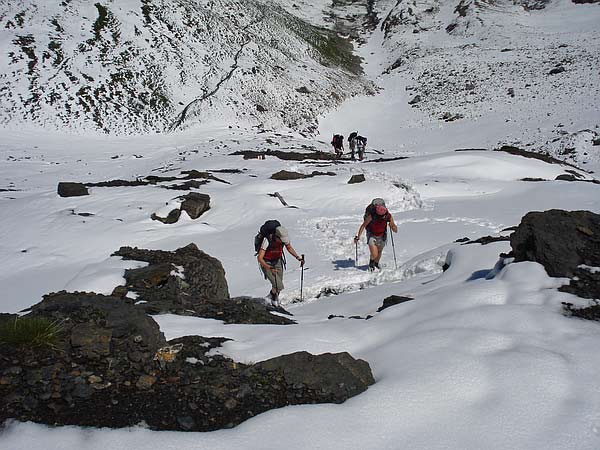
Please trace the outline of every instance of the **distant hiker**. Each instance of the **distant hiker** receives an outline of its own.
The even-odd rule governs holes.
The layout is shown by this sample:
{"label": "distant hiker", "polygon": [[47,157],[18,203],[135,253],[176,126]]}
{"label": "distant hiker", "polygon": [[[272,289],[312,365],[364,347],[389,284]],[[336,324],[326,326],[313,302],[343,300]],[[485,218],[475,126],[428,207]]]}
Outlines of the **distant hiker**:
{"label": "distant hiker", "polygon": [[366,147],[367,139],[366,137],[361,136],[357,136],[356,139],[356,143],[358,154],[359,160],[363,160],[364,155]]}
{"label": "distant hiker", "polygon": [[283,278],[283,271],[285,267],[285,261],[284,248],[304,266],[304,259],[299,256],[291,244],[287,230],[276,220],[268,220],[261,227],[259,232],[255,238],[255,250],[257,253],[257,259],[264,277],[271,283],[272,287],[268,295],[273,306],[280,306],[279,301],[279,293],[284,289]]}
{"label": "distant hiker", "polygon": [[397,234],[397,227],[392,216],[386,207],[383,199],[379,198],[375,198],[366,208],[364,216],[364,220],[359,229],[357,234],[354,239],[355,243],[359,241],[363,230],[366,229],[367,241],[370,252],[370,257],[369,268],[372,272],[375,269],[380,269],[379,264],[383,249],[386,245],[388,224],[393,232]]}
{"label": "distant hiker", "polygon": [[349,148],[351,152],[351,159],[355,161],[355,153],[356,145],[357,141],[356,138],[358,134],[357,132],[352,132],[348,137]]}
{"label": "distant hiker", "polygon": [[343,147],[343,141],[344,139],[343,135],[337,134],[333,136],[331,144],[333,146],[335,154],[340,159],[342,155],[344,150]]}

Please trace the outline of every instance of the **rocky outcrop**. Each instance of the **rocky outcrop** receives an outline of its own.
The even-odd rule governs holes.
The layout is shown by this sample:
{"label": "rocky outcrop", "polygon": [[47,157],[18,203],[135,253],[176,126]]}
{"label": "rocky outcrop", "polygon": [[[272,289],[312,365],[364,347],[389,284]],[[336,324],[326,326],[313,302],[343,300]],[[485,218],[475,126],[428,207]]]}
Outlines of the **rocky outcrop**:
{"label": "rocky outcrop", "polygon": [[600,265],[600,215],[587,211],[574,211],[551,210],[543,212],[530,212],[525,215],[517,229],[509,238],[516,262],[523,261],[534,261],[543,265],[550,276],[557,277],[574,277],[579,270],[579,265],[596,266]]}
{"label": "rocky outcrop", "polygon": [[233,323],[293,324],[292,320],[280,316],[272,315],[261,301],[244,297],[230,299],[225,273],[220,261],[199,250],[195,243],[171,252],[159,250],[149,250],[127,247],[123,247],[113,254],[125,259],[148,262],[149,266],[125,271],[126,284],[125,289],[137,293],[138,307],[149,314],[171,313],[217,319]]}
{"label": "rocky outcrop", "polygon": [[305,352],[278,357],[255,365],[245,365],[211,352],[229,339],[188,336],[166,342],[153,319],[122,299],[94,294],[63,292],[46,296],[41,303],[32,307],[30,315],[61,321],[62,330],[56,348],[27,348],[0,344],[0,425],[9,419],[57,425],[73,425],[103,427],[127,427],[143,423],[156,430],[208,431],[232,427],[262,412],[288,405],[341,402],[363,391],[374,382],[368,363],[354,359],[346,353],[337,354],[311,355]]}
{"label": "rocky outcrop", "polygon": [[57,192],[60,197],[67,197],[82,196],[89,195],[88,189],[84,184],[75,182],[58,182]]}
{"label": "rocky outcrop", "polygon": [[551,210],[543,212],[531,212],[524,216],[520,224],[510,238],[512,252],[516,262],[523,261],[534,261],[543,265],[550,276],[557,277],[566,277],[571,279],[569,284],[560,288],[561,291],[569,292],[584,298],[600,299],[600,240],[600,215],[587,211],[572,211]]}

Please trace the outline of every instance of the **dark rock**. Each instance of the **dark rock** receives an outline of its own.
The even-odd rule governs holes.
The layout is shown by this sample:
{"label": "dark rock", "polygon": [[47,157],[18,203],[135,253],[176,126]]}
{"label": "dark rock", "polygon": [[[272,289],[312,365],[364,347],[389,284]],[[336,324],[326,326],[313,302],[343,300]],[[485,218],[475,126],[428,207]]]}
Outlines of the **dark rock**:
{"label": "dark rock", "polygon": [[508,90],[508,94],[509,96],[514,98],[515,96],[515,92],[514,88],[509,88]]}
{"label": "dark rock", "polygon": [[471,238],[465,237],[457,239],[453,242],[458,243],[469,242]]}
{"label": "dark rock", "polygon": [[533,159],[537,159],[545,162],[551,164],[567,165],[573,167],[575,167],[566,162],[553,157],[547,154],[533,152],[521,149],[517,147],[506,145],[494,150],[505,152],[513,155],[520,156]]}
{"label": "dark rock", "polygon": [[177,418],[177,422],[180,427],[183,431],[190,431],[195,429],[196,428],[196,424],[193,418],[189,416],[178,416]]}
{"label": "dark rock", "polygon": [[67,197],[82,196],[89,195],[88,189],[84,184],[75,182],[59,182],[58,185],[57,192],[60,197]]}
{"label": "dark rock", "polygon": [[155,213],[151,214],[151,219],[159,221],[165,224],[172,224],[177,222],[181,214],[181,210],[179,209],[174,209],[169,212],[168,216],[164,218],[159,216]]}
{"label": "dark rock", "polygon": [[302,87],[296,89],[297,92],[303,94],[310,94],[311,92],[306,86],[302,86]]}
{"label": "dark rock", "polygon": [[136,383],[136,388],[140,390],[147,390],[151,388],[156,382],[157,381],[156,377],[149,375],[141,375],[138,379]]}
{"label": "dark rock", "polygon": [[244,157],[244,159],[257,159],[260,157],[272,156],[282,160],[304,161],[307,160],[323,160],[332,161],[336,160],[336,156],[332,153],[315,151],[311,152],[301,152],[289,151],[289,152],[278,150],[256,151],[247,150],[249,151],[237,151],[229,155],[235,156],[239,155]]}
{"label": "dark rock", "polygon": [[490,243],[505,241],[509,241],[511,237],[507,236],[485,236],[474,240],[470,240],[461,244],[464,245],[473,244],[477,244],[486,245]]}
{"label": "dark rock", "polygon": [[558,66],[550,70],[548,74],[550,75],[554,75],[559,74],[563,72],[565,72],[566,69],[562,66]]}
{"label": "dark rock", "polygon": [[380,312],[389,307],[409,301],[414,300],[414,298],[403,296],[391,295],[393,296],[386,297],[383,302],[382,306],[378,308],[377,312]]}
{"label": "dark rock", "polygon": [[166,189],[173,190],[187,190],[196,189],[210,182],[207,180],[189,180],[185,182],[180,184],[178,184],[165,186],[161,186]]}
{"label": "dark rock", "polygon": [[531,212],[525,215],[517,229],[510,237],[510,241],[516,261],[534,261],[543,265],[550,276],[555,277],[567,277],[571,278],[581,273],[577,266],[584,265],[595,267],[600,266],[600,215],[587,211],[574,211],[550,210],[543,212]]}
{"label": "dark rock", "polygon": [[337,175],[333,172],[326,172],[314,171],[310,174],[306,174],[290,171],[282,170],[275,173],[269,178],[276,180],[295,180],[300,179],[311,178],[317,176],[333,176]]}
{"label": "dark rock", "polygon": [[116,297],[121,299],[125,299],[128,292],[128,290],[126,286],[118,286],[113,289],[113,290],[111,294],[112,297]]}
{"label": "dark rock", "polygon": [[146,267],[125,270],[124,276],[127,283],[126,289],[140,290],[160,287],[166,284],[169,279],[174,268],[172,263],[159,263],[157,264],[152,264]]}
{"label": "dark rock", "polygon": [[135,336],[142,336],[143,347],[150,351],[154,351],[166,342],[156,322],[142,311],[130,304],[118,298],[91,293],[68,293],[63,291],[56,293],[45,295],[42,301],[30,308],[32,316],[40,316],[59,321],[63,324],[65,335],[76,353],[93,358],[120,352],[127,352],[133,348],[139,348],[141,344],[135,342]]}
{"label": "dark rock", "polygon": [[111,180],[107,181],[91,183],[86,183],[86,187],[130,187],[143,186],[153,184],[149,181],[137,180],[132,181],[128,180],[114,179],[116,180]]}
{"label": "dark rock", "polygon": [[574,175],[570,174],[561,174],[556,177],[555,180],[564,181],[570,181],[568,182],[578,181],[578,180]]}
{"label": "dark rock", "polygon": [[272,174],[270,178],[276,180],[292,180],[303,179],[309,177],[305,174],[304,174],[297,172],[282,170],[273,174]]}
{"label": "dark rock", "polygon": [[600,3],[600,0],[572,0],[573,3],[578,4],[589,4]]}
{"label": "dark rock", "polygon": [[366,181],[365,176],[364,174],[354,174],[356,175],[352,175],[348,182],[348,184],[353,184],[360,183]]}
{"label": "dark rock", "polygon": [[414,105],[420,102],[421,102],[422,99],[420,95],[416,95],[407,103],[410,105]]}
{"label": "dark rock", "polygon": [[182,197],[183,201],[180,207],[181,211],[185,211],[191,219],[195,219],[199,218],[202,214],[210,209],[210,195],[193,192]]}
{"label": "dark rock", "polygon": [[257,104],[256,107],[257,111],[260,112],[266,112],[267,110],[266,108],[259,104]]}
{"label": "dark rock", "polygon": [[548,181],[548,180],[541,178],[533,177],[535,178],[529,177],[524,177],[526,178],[522,178],[521,181],[530,182],[537,182]]}
{"label": "dark rock", "polygon": [[454,114],[447,112],[442,115],[441,119],[447,122],[450,122],[463,118],[463,115],[459,114],[458,113]]}
{"label": "dark rock", "polygon": [[112,336],[112,330],[105,328],[89,322],[85,322],[77,325],[72,328],[70,342],[76,352],[86,358],[94,358],[98,359],[102,356],[108,356],[110,353],[110,347]]}
{"label": "dark rock", "polygon": [[364,391],[375,382],[368,363],[359,359],[355,359],[346,352],[333,354],[329,353],[318,355],[313,355],[307,352],[297,352],[267,360],[256,364],[257,368],[269,371],[277,371],[282,373],[287,383],[306,386],[313,390],[320,390],[330,394],[334,403],[341,403],[347,399]]}
{"label": "dark rock", "polygon": [[600,146],[600,138],[596,138],[598,139],[594,139],[592,143],[593,146]]}
{"label": "dark rock", "polygon": [[[149,262],[149,266],[139,269],[132,269],[125,272],[127,288],[138,293],[138,299],[147,302],[135,306],[151,314],[170,313],[218,319],[230,323],[294,324],[292,320],[272,314],[264,304],[262,299],[254,299],[243,297],[230,299],[224,269],[218,260],[199,250],[193,243],[173,252],[122,247],[115,255],[128,259]],[[177,265],[183,267],[183,271],[177,275],[171,274]]]}

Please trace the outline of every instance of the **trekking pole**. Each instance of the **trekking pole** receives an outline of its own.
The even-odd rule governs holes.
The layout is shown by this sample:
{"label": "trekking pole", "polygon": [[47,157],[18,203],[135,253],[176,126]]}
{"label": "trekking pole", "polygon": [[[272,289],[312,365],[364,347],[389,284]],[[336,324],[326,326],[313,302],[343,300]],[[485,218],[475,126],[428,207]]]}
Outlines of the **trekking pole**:
{"label": "trekking pole", "polygon": [[354,262],[355,268],[358,266],[358,241],[355,241],[355,264]]}
{"label": "trekking pole", "polygon": [[395,248],[394,240],[393,236],[393,232],[391,228],[391,224],[389,224],[391,240],[392,244],[394,259],[396,271],[397,269],[397,264]]}
{"label": "trekking pole", "polygon": [[303,301],[303,291],[304,265],[304,254],[302,254],[301,257],[301,293],[300,291],[301,296],[300,300]]}

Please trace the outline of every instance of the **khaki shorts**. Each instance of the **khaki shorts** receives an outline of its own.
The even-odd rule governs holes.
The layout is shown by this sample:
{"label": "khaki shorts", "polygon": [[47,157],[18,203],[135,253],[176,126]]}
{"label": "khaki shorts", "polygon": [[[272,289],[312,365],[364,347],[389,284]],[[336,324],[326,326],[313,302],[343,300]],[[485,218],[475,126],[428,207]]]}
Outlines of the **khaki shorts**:
{"label": "khaki shorts", "polygon": [[271,266],[276,268],[279,271],[276,273],[271,272],[273,271],[267,270],[261,266],[260,267],[265,277],[271,284],[274,289],[278,292],[282,291],[284,289],[283,278],[283,263],[281,258],[276,261],[272,262],[265,260],[265,262]]}
{"label": "khaki shorts", "polygon": [[376,246],[382,248],[384,248],[386,244],[386,236],[375,236],[369,233],[367,233],[367,242],[369,246],[375,245]]}

